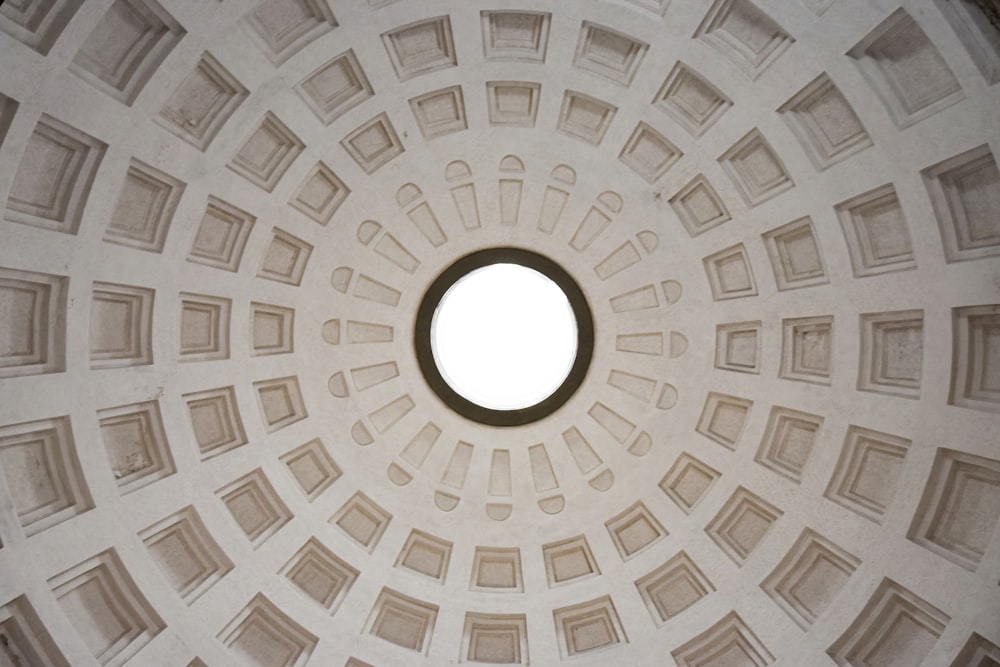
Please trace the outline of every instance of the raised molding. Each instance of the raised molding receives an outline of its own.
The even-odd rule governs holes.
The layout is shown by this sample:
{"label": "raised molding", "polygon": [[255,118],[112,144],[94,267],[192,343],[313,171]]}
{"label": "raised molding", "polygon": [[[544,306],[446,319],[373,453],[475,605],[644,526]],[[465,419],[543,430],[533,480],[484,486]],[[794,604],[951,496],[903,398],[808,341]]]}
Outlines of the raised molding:
{"label": "raised molding", "polygon": [[907,535],[910,539],[968,570],[975,571],[984,557],[1000,515],[1000,461],[954,450],[939,447],[921,500]]}
{"label": "raised molding", "polygon": [[98,89],[130,107],[141,91],[187,32],[173,16],[155,0],[115,0],[82,45],[68,67],[71,71]]}
{"label": "raised molding", "polygon": [[95,660],[105,667],[120,667],[137,654],[165,629],[165,623],[141,592],[115,549],[110,548],[50,578],[48,584],[69,622],[75,629]]}
{"label": "raised molding", "polygon": [[169,584],[189,606],[234,568],[234,564],[218,545],[192,504],[184,508],[140,531],[138,536],[148,550],[150,557],[160,569]]}
{"label": "raised molding", "polygon": [[825,493],[826,497],[875,522],[880,524],[895,495],[911,441],[902,437],[853,425],[849,425],[838,461]]}
{"label": "raised molding", "polygon": [[936,47],[912,16],[902,7],[891,14],[846,54],[854,59],[876,95],[884,104],[898,128],[904,129],[966,98],[959,82]]}
{"label": "raised molding", "polygon": [[69,277],[0,267],[0,339],[0,378],[6,378],[60,372],[66,369],[66,339],[67,297]]}
{"label": "raised molding", "polygon": [[106,143],[43,112],[37,123],[20,160],[8,193],[4,215],[5,220],[75,235],[78,230],[85,207],[99,167],[107,149]]}
{"label": "raised molding", "polygon": [[950,616],[893,580],[884,578],[856,619],[825,652],[841,667],[867,663],[872,664],[903,665],[920,664],[939,638],[950,620]]}
{"label": "raised molding", "polygon": [[450,17],[446,15],[414,22],[383,33],[381,37],[390,60],[399,80],[402,81],[437,70],[457,66],[457,57],[452,32]]}
{"label": "raised molding", "polygon": [[553,614],[561,655],[565,658],[603,650],[628,641],[616,608],[610,596],[604,596],[570,606],[553,609]]}
{"label": "raised molding", "polygon": [[27,536],[31,536],[89,510],[95,506],[78,457],[69,417],[60,417],[0,426],[0,462],[15,520]]}
{"label": "raised molding", "polygon": [[203,152],[207,149],[226,123],[249,96],[249,90],[223,65],[207,50],[190,73],[179,83],[154,119],[160,126]]}
{"label": "raised molding", "polygon": [[328,5],[327,0],[301,0],[294,2],[279,0],[266,0],[246,15],[245,20],[251,35],[256,43],[274,65],[281,65],[311,43],[334,29],[339,25]]}
{"label": "raised molding", "polygon": [[551,13],[524,11],[497,11],[481,11],[484,54],[487,60],[509,60],[533,62],[544,62],[546,57],[551,19]]}

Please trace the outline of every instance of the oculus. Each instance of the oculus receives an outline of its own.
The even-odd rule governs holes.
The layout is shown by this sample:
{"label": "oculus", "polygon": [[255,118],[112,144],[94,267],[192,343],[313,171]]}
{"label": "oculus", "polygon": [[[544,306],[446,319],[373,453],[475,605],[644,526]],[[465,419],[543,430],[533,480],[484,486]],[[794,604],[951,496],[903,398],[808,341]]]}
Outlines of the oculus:
{"label": "oculus", "polygon": [[444,270],[430,285],[418,309],[415,330],[415,350],[422,373],[433,391],[452,409],[471,420],[494,426],[517,426],[540,420],[562,406],[580,386],[590,365],[593,348],[593,322],[590,309],[577,283],[562,267],[547,257],[520,248],[498,247],[467,254]]}

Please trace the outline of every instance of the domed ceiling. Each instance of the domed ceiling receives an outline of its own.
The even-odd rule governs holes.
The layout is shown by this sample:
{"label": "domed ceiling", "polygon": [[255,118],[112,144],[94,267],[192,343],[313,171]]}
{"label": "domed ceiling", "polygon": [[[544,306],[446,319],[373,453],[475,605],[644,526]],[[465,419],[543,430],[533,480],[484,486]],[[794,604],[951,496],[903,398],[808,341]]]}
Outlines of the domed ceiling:
{"label": "domed ceiling", "polygon": [[[474,663],[717,667],[782,665],[977,666],[1000,664],[1000,171],[1000,34],[995,0],[494,0],[6,0],[0,11],[0,665],[390,666]],[[445,404],[424,377],[414,339],[418,308],[433,281],[460,258],[491,247],[532,251],[559,266],[577,283],[593,316],[593,356],[576,390],[555,411],[520,426],[489,425]]]}

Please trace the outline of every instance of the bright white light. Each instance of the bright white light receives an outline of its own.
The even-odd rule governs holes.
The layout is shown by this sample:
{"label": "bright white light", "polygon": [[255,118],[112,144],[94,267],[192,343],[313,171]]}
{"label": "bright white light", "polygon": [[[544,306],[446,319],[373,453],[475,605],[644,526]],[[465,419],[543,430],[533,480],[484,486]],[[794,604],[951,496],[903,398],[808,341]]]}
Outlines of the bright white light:
{"label": "bright white light", "polygon": [[576,323],[567,297],[555,283],[540,273],[517,264],[493,264],[472,272],[453,285],[440,302],[432,323],[432,347],[436,363],[443,377],[454,390],[467,399],[487,408],[506,410],[528,407],[546,398],[560,386],[570,371],[576,354],[577,336]]}

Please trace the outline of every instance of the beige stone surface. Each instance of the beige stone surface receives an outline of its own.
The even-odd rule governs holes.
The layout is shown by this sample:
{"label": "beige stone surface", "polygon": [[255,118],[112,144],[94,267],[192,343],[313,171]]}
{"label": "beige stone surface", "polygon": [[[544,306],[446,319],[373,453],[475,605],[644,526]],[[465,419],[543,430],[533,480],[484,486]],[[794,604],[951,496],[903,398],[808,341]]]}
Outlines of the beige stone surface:
{"label": "beige stone surface", "polygon": [[[0,663],[22,665],[439,666],[462,663],[646,667],[747,665],[945,667],[1000,663],[1000,43],[1000,29],[969,1],[947,0],[105,0],[8,0],[0,5],[0,639]],[[420,374],[413,345],[414,319],[425,290],[456,258],[493,246],[520,246],[556,260],[579,283],[596,321],[593,361],[579,390],[555,413],[522,427],[498,428],[468,420],[438,399]]]}

